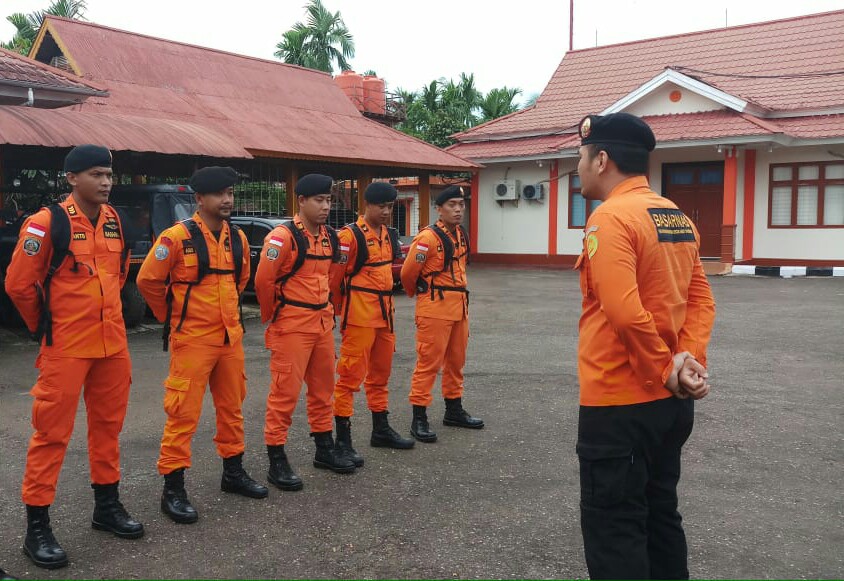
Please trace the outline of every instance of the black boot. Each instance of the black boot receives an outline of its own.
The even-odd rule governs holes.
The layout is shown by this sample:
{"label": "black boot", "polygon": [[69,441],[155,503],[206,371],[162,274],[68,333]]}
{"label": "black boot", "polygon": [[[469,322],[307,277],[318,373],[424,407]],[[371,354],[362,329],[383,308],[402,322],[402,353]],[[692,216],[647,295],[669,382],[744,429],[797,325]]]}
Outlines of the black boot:
{"label": "black boot", "polygon": [[243,453],[231,457],[223,459],[223,463],[224,469],[221,481],[221,491],[239,494],[246,497],[258,499],[266,498],[268,495],[268,488],[260,484],[251,478],[242,466],[242,461]]}
{"label": "black boot", "polygon": [[95,506],[91,524],[94,529],[108,531],[121,538],[134,539],[141,538],[144,534],[144,526],[132,518],[119,500],[118,483],[104,485],[92,484],[95,497]]}
{"label": "black boot", "polygon": [[484,423],[482,419],[473,417],[462,408],[462,398],[455,398],[453,399],[445,399],[446,409],[443,421],[443,425],[451,426],[474,429],[480,429],[484,427]]}
{"label": "black boot", "polygon": [[337,434],[335,448],[340,455],[351,460],[356,467],[362,467],[364,464],[364,458],[352,447],[351,430],[351,423],[349,417],[335,416],[336,430]]}
{"label": "black boot", "polygon": [[300,477],[296,475],[288,461],[283,445],[272,446],[268,444],[267,449],[270,462],[270,468],[267,477],[268,481],[280,489],[287,491],[296,491],[303,489],[303,483]]}
{"label": "black boot", "polygon": [[431,430],[427,417],[426,406],[413,405],[413,417],[411,427],[411,433],[415,439],[421,442],[430,443],[436,442],[437,438],[436,433]]}
{"label": "black boot", "polygon": [[6,572],[1,568],[0,569],[0,581],[15,581],[18,579],[17,578],[11,575]]}
{"label": "black boot", "polygon": [[340,474],[351,473],[355,471],[355,466],[352,460],[338,453],[334,445],[331,431],[325,432],[311,433],[316,445],[316,452],[313,464],[316,468],[328,469]]}
{"label": "black boot", "polygon": [[188,500],[186,491],[184,485],[184,468],[180,468],[164,476],[164,487],[161,500],[161,509],[166,514],[176,523],[185,524],[195,523],[198,519],[198,513]]}
{"label": "black boot", "polygon": [[385,447],[397,449],[408,449],[413,448],[415,444],[414,440],[401,437],[388,423],[388,411],[372,412],[372,418],[373,426],[370,443],[371,447]]}
{"label": "black boot", "polygon": [[27,531],[23,547],[23,551],[37,566],[48,569],[56,569],[68,565],[68,557],[55,538],[52,532],[48,511],[49,506],[36,506],[26,505],[27,517]]}

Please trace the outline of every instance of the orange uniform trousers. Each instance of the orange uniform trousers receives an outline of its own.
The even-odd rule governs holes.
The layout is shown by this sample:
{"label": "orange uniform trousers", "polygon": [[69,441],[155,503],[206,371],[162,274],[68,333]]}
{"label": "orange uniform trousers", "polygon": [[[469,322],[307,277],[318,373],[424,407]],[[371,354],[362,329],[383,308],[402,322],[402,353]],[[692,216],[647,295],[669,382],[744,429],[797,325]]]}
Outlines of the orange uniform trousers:
{"label": "orange uniform trousers", "polygon": [[334,374],[335,356],[333,330],[317,332],[287,332],[269,335],[267,343],[271,351],[270,367],[272,379],[268,397],[264,432],[266,445],[285,445],[294,410],[301,391],[303,380],[307,383],[306,401],[308,421],[312,432],[317,433],[331,431],[333,427],[332,408],[332,396],[334,388]]}
{"label": "orange uniform trousers", "polygon": [[354,393],[359,392],[363,381],[369,410],[373,412],[388,411],[388,385],[395,348],[395,334],[387,327],[365,327],[349,325],[342,331],[342,340],[337,370],[339,376],[334,391],[334,412],[336,416],[349,417],[353,416],[353,403]]}
{"label": "orange uniform trousers", "polygon": [[161,442],[158,470],[162,475],[191,466],[191,441],[200,419],[206,386],[210,387],[216,414],[216,433],[214,439],[219,457],[226,458],[243,453],[245,446],[242,406],[246,393],[245,359],[242,341],[218,346],[197,344],[171,338],[170,348],[171,352],[170,371],[165,383],[164,408],[167,418]]}
{"label": "orange uniform trousers", "polygon": [[95,484],[111,484],[120,481],[119,437],[126,413],[131,381],[131,361],[127,349],[111,356],[102,358],[75,358],[41,354],[35,362],[41,373],[30,393],[34,398],[32,413],[32,425],[35,430],[29,444],[21,498],[26,505],[45,506],[52,504],[61,467],[73,431],[80,393],[84,384],[84,398],[87,412],[88,432],[88,450],[91,482]]}
{"label": "orange uniform trousers", "polygon": [[444,399],[462,398],[464,386],[463,369],[465,364],[469,333],[469,323],[467,317],[460,320],[447,320],[416,316],[417,329],[416,340],[417,362],[412,376],[409,400],[412,405],[430,406],[432,399],[431,393],[438,373],[442,370],[442,391]]}

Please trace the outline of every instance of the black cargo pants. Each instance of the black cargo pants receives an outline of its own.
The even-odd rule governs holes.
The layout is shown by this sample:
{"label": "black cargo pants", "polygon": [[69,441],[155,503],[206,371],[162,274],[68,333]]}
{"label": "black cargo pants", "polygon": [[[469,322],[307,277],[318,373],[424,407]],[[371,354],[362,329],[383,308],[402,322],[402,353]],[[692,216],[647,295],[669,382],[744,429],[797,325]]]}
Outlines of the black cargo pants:
{"label": "black cargo pants", "polygon": [[600,407],[580,406],[577,448],[580,464],[581,502],[581,524],[587,565],[591,579],[687,579],[689,575],[687,561],[687,545],[678,508],[677,485],[680,477],[681,449],[693,430],[694,400],[671,398],[641,404]]}

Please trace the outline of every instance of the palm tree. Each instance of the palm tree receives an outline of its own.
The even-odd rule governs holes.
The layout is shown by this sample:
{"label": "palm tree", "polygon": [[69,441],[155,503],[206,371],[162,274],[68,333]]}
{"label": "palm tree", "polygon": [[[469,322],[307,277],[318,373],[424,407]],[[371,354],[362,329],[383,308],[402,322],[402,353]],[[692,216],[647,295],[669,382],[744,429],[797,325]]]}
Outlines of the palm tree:
{"label": "palm tree", "polygon": [[22,13],[15,13],[7,17],[7,21],[15,26],[16,32],[11,41],[0,44],[3,48],[27,55],[31,48],[37,36],[46,15],[52,15],[81,20],[85,20],[84,15],[87,8],[86,0],[54,0],[46,10],[33,12],[27,15]]}
{"label": "palm tree", "polygon": [[518,104],[514,103],[515,98],[523,91],[517,88],[509,88],[505,86],[504,87],[491,89],[482,100],[480,106],[482,117],[482,122],[488,121],[516,112],[519,108]]}
{"label": "palm tree", "polygon": [[298,21],[289,32],[284,33],[282,41],[277,44],[276,56],[285,62],[323,71],[333,74],[335,62],[339,70],[347,70],[351,68],[348,60],[354,57],[355,52],[354,41],[339,12],[332,13],[322,4],[321,0],[311,0],[306,7],[308,16],[306,25]]}

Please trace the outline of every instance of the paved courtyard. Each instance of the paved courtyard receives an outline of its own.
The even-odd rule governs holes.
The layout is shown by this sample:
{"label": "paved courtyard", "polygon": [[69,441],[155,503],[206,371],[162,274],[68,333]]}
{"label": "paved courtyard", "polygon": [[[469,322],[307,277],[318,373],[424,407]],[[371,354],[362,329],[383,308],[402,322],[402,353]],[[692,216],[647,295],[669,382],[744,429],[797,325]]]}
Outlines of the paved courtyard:
{"label": "paved courtyard", "polygon": [[[30,425],[30,388],[36,376],[34,345],[0,329],[0,565],[20,577],[61,578],[565,578],[586,576],[579,526],[577,460],[574,452],[577,412],[576,344],[580,299],[576,275],[571,272],[474,267],[470,273],[472,327],[467,368],[465,406],[487,422],[484,431],[467,431],[441,426],[442,401],[438,394],[430,411],[440,441],[403,452],[368,447],[369,416],[362,396],[357,399],[353,426],[357,449],[366,457],[366,466],[350,477],[314,470],[303,399],[296,413],[288,447],[290,459],[305,481],[305,490],[287,494],[272,488],[268,500],[251,500],[219,492],[221,464],[213,449],[213,410],[209,398],[194,443],[194,466],[186,476],[190,495],[202,518],[196,526],[175,525],[158,511],[161,480],[154,468],[164,415],[161,405],[167,362],[157,330],[142,330],[129,337],[134,367],[131,401],[122,439],[122,498],[133,515],[146,524],[146,536],[138,541],[121,540],[89,528],[93,500],[87,473],[84,406],[80,406],[76,431],[67,454],[52,515],[55,533],[71,557],[71,566],[53,573],[36,568],[20,553],[26,523],[18,495]],[[704,578],[842,578],[844,567],[844,279],[769,279],[729,277],[711,279],[718,304],[718,318],[710,353],[713,393],[697,405],[696,428],[685,451],[680,503],[689,540],[691,575]],[[259,321],[247,322],[246,468],[264,481],[267,461],[262,438],[264,405],[269,382],[268,358]],[[414,354],[412,301],[399,297],[397,320],[398,345],[391,384],[392,425],[407,434],[411,415],[407,398]]]}

